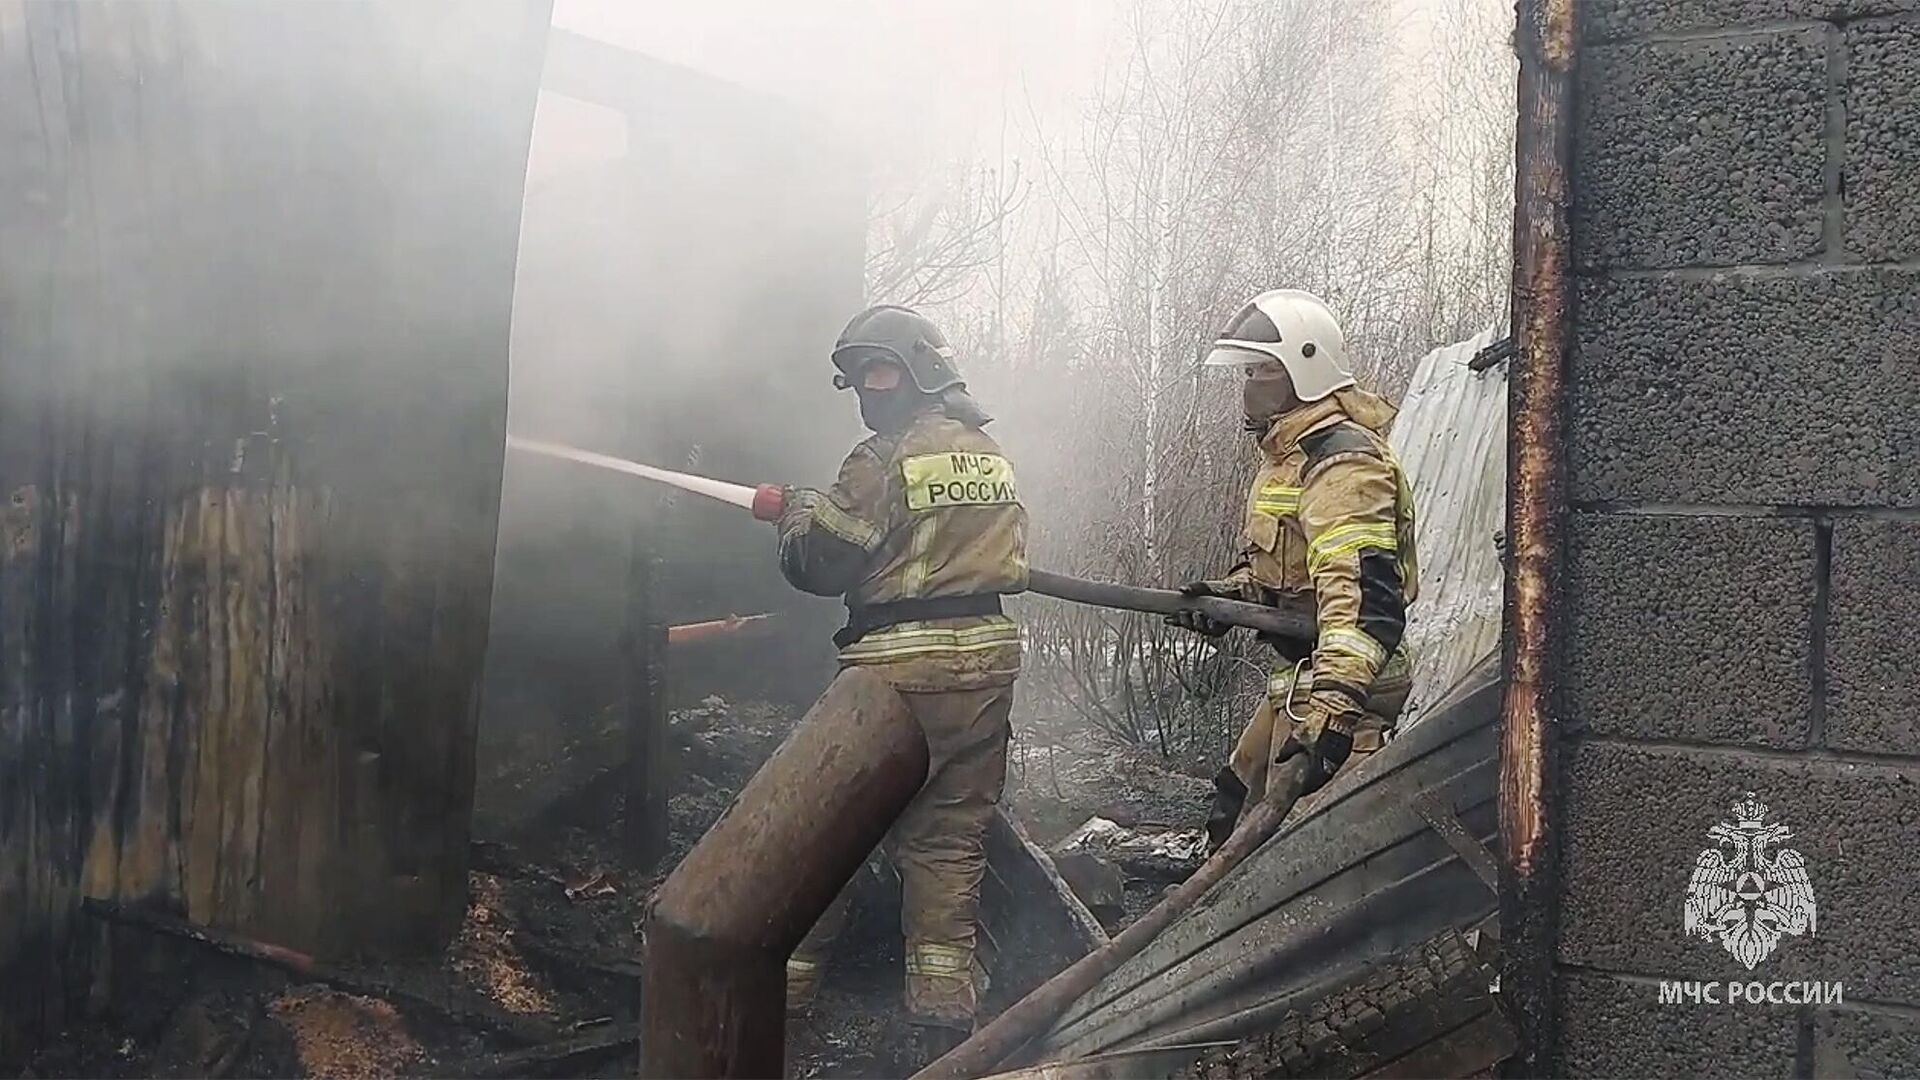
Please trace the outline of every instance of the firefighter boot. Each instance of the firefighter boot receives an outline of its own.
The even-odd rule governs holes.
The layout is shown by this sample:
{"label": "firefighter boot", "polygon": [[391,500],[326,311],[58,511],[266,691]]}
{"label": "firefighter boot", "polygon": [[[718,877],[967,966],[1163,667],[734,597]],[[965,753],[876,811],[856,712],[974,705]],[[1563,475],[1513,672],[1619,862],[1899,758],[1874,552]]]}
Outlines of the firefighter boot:
{"label": "firefighter boot", "polygon": [[816,996],[834,943],[847,921],[851,906],[852,893],[861,874],[866,872],[864,866],[835,898],[788,960],[785,968],[786,990],[786,1008],[789,1016],[805,1015]]}
{"label": "firefighter boot", "polygon": [[1231,835],[1245,805],[1248,789],[1231,768],[1222,768],[1213,779],[1216,790],[1205,825],[1207,837],[1207,852],[1209,856],[1219,849]]}
{"label": "firefighter boot", "polygon": [[910,1017],[910,1036],[906,1060],[899,1063],[910,1073],[917,1072],[938,1060],[966,1041],[972,1033],[970,1028],[954,1026],[949,1022],[927,1017]]}

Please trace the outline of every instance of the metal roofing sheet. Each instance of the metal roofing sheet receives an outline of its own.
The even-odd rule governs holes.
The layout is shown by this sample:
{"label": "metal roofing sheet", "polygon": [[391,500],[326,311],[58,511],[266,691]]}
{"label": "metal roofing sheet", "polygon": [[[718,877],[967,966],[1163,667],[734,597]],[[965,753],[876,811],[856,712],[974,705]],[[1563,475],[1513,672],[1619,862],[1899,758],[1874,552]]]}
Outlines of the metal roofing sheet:
{"label": "metal roofing sheet", "polygon": [[1410,611],[1407,637],[1416,651],[1414,698],[1407,720],[1417,720],[1421,702],[1434,701],[1499,643],[1503,579],[1494,537],[1505,526],[1507,366],[1503,361],[1476,373],[1467,364],[1497,339],[1493,327],[1470,339],[1432,351],[1419,361],[1389,438],[1410,478],[1414,493],[1421,591]]}

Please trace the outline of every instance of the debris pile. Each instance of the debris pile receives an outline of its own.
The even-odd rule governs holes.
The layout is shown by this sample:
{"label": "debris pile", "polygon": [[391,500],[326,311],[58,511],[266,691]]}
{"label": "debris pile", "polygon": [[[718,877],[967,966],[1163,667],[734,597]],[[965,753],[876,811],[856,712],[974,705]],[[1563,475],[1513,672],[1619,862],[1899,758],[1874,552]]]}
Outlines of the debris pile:
{"label": "debris pile", "polygon": [[407,1029],[398,1010],[388,1001],[305,985],[275,998],[267,1007],[267,1015],[291,1034],[304,1075],[321,1080],[358,1080],[363,1077],[407,1075],[416,1072],[426,1056],[424,1050]]}
{"label": "debris pile", "polygon": [[[660,866],[637,868],[623,862],[621,834],[625,733],[617,709],[576,722],[552,750],[489,754],[477,781],[488,832],[471,846],[468,908],[446,949],[414,960],[369,965],[316,958],[135,905],[91,903],[86,910],[114,939],[164,953],[166,976],[115,970],[110,1003],[35,1062],[34,1075],[331,1077],[383,1075],[498,1076],[632,1076],[637,1065],[642,920],[660,879],[725,810],[738,790],[791,730],[793,716],[769,705],[710,697],[670,717],[676,787],[668,800],[671,851]],[[812,1014],[788,1032],[789,1074],[807,1078],[896,1074],[908,1029],[900,1000],[899,879],[876,857],[855,882],[853,913]],[[1068,895],[1039,848],[1004,817],[993,829],[986,937],[1016,966],[1042,966],[988,981],[985,999],[1000,1006],[1080,952],[1099,928],[1081,908],[1078,924],[1056,899]],[[1036,912],[1036,894],[1057,902]]]}

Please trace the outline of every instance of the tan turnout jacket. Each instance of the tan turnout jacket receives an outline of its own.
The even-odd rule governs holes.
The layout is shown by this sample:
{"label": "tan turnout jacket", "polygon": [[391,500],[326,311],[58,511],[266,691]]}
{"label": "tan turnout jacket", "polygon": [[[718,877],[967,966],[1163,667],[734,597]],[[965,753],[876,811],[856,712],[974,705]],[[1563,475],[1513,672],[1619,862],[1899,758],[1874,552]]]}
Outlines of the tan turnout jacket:
{"label": "tan turnout jacket", "polygon": [[1284,595],[1310,594],[1317,614],[1317,638],[1310,662],[1315,697],[1336,690],[1351,701],[1352,709],[1336,708],[1334,720],[1357,716],[1390,658],[1401,648],[1406,606],[1418,595],[1414,508],[1408,482],[1384,435],[1395,413],[1391,405],[1369,392],[1348,388],[1278,419],[1260,444],[1265,458],[1252,483],[1245,514],[1243,560],[1225,580],[1248,599],[1261,600],[1263,590]]}
{"label": "tan turnout jacket", "polygon": [[[821,595],[844,595],[850,609],[914,599],[1023,592],[1027,585],[1026,518],[1012,468],[996,442],[983,431],[951,418],[938,405],[921,412],[898,434],[872,436],[853,448],[828,492],[800,492],[779,525],[782,570],[794,586]],[[887,681],[909,692],[972,689],[1011,683],[1020,671],[1021,651],[1018,626],[1005,615],[978,615],[910,622],[874,630],[841,651],[842,664],[878,665]]]}

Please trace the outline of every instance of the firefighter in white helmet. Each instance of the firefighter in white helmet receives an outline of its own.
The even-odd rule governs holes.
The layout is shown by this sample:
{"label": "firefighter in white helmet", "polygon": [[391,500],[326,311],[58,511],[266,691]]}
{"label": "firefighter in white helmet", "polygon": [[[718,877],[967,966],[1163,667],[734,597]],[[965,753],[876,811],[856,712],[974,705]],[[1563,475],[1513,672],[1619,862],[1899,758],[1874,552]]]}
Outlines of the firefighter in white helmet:
{"label": "firefighter in white helmet", "polygon": [[[1188,583],[1181,592],[1273,604],[1287,597],[1310,596],[1316,613],[1316,637],[1311,649],[1276,640],[1281,657],[1269,680],[1265,699],[1243,732],[1229,766],[1216,775],[1216,798],[1206,826],[1213,848],[1224,842],[1248,803],[1267,796],[1270,767],[1300,755],[1309,758],[1303,794],[1324,784],[1351,757],[1376,751],[1390,734],[1409,691],[1411,664],[1402,641],[1408,605],[1418,590],[1411,487],[1385,436],[1396,410],[1357,384],[1347,368],[1343,330],[1325,303],[1307,292],[1283,289],[1261,293],[1236,312],[1203,361],[1208,367],[1237,369],[1243,376],[1243,419],[1262,456],[1244,510],[1244,553],[1225,577]],[[1212,637],[1230,629],[1197,612],[1181,612],[1168,621]]]}

